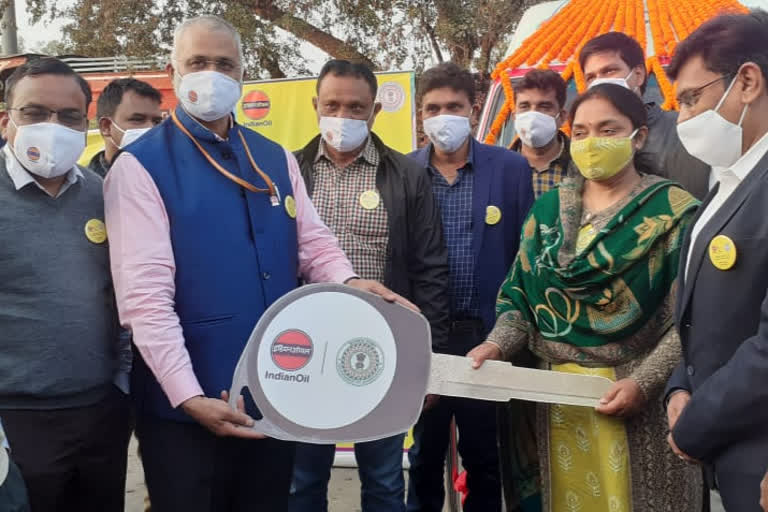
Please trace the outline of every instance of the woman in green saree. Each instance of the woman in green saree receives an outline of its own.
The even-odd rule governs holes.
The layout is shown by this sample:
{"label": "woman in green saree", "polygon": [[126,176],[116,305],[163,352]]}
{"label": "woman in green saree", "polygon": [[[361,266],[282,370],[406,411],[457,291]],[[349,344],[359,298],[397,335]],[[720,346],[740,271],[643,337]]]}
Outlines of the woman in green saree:
{"label": "woman in green saree", "polygon": [[542,196],[533,206],[523,229],[519,254],[500,292],[497,303],[497,322],[488,339],[469,354],[477,368],[487,359],[513,359],[519,352],[529,348],[541,369],[606,377],[615,382],[595,410],[586,407],[537,405],[534,425],[540,480],[529,471],[536,466],[536,457],[526,457],[525,432],[500,432],[499,436],[513,436],[513,442],[500,443],[515,452],[511,458],[518,464],[515,477],[526,481],[516,482],[525,499],[540,491],[543,512],[698,512],[702,508],[701,470],[676,458],[666,444],[667,425],[661,396],[666,380],[681,356],[681,346],[672,319],[680,246],[698,203],[692,196],[670,181],[645,173],[648,169],[639,153],[648,135],[645,105],[634,93],[613,83],[596,86],[577,99],[572,108],[572,158],[581,175],[565,180],[560,187]]}

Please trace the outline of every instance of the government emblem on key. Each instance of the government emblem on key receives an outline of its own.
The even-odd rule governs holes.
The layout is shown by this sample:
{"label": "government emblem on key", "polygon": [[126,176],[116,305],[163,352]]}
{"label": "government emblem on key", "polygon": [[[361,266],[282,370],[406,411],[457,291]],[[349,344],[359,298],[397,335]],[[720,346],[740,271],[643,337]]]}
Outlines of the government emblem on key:
{"label": "government emblem on key", "polygon": [[469,358],[431,353],[431,328],[423,316],[399,305],[386,302],[377,296],[339,284],[315,284],[301,287],[277,300],[263,315],[254,330],[236,368],[230,395],[233,406],[241,393],[261,415],[253,429],[275,438],[313,443],[357,442],[383,438],[405,431],[418,420],[426,393],[504,402],[516,399],[594,407],[613,383],[604,378],[514,367],[507,362],[487,361],[479,370],[473,370]]}

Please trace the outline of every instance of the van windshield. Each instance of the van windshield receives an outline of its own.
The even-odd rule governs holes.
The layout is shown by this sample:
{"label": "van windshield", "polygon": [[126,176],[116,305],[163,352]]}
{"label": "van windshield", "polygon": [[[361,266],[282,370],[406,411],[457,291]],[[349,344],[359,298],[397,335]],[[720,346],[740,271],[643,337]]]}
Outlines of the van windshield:
{"label": "van windshield", "polygon": [[[493,119],[495,119],[503,105],[505,97],[503,89],[500,87],[496,89],[495,96],[487,101],[492,101],[490,121],[485,128],[485,132],[479,135],[479,140],[484,140],[491,125]],[[663,98],[656,78],[653,73],[649,78],[644,100],[647,104],[653,102],[659,104],[663,103]],[[514,120],[512,115],[503,126],[501,132],[497,138],[496,145],[507,147],[511,145],[515,137]],[[577,94],[575,82],[571,79],[568,83],[568,97],[566,111],[570,108],[571,102],[576,98]],[[513,78],[513,85],[517,81]]]}

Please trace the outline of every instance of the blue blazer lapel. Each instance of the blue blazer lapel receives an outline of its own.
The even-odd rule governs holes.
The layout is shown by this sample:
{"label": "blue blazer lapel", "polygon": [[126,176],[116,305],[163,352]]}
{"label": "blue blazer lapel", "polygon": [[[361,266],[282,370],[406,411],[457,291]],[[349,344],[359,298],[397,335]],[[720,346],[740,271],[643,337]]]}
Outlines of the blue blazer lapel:
{"label": "blue blazer lapel", "polygon": [[473,250],[475,263],[477,264],[482,245],[485,228],[486,208],[489,202],[491,186],[493,181],[494,166],[486,154],[481,144],[472,139],[475,168],[473,168],[474,177],[473,196]]}
{"label": "blue blazer lapel", "polygon": [[426,146],[417,150],[410,155],[412,158],[425,168],[425,169],[429,167],[430,162],[429,161],[432,147],[431,143]]}

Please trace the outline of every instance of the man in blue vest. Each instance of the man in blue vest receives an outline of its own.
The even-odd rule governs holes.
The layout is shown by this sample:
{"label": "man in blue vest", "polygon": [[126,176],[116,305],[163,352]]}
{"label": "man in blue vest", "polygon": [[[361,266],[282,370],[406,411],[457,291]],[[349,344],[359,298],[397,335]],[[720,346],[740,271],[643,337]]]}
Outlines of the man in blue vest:
{"label": "man in blue vest", "polygon": [[242,93],[243,57],[239,34],[230,24],[212,15],[184,21],[176,31],[169,72],[180,104],[169,118],[136,141],[116,159],[105,181],[105,210],[118,306],[123,326],[131,330],[140,356],[135,359],[132,384],[137,412],[137,434],[141,443],[145,475],[153,510],[194,512],[285,511],[289,491],[294,444],[266,438],[251,429],[258,412],[249,397],[238,397],[238,410],[231,409],[226,401],[236,363],[256,322],[271,303],[298,285],[299,276],[310,282],[341,282],[413,306],[378,283],[359,279],[328,228],[322,223],[309,200],[294,156],[284,148],[237,124],[231,114]]}
{"label": "man in blue vest", "polygon": [[[430,171],[435,196],[441,212],[449,259],[451,286],[451,325],[446,352],[456,355],[464,355],[481,343],[495,323],[495,303],[498,290],[517,253],[522,224],[533,201],[532,181],[528,165],[521,155],[503,148],[479,143],[471,137],[470,119],[475,111],[475,86],[472,74],[451,63],[445,63],[424,72],[418,84],[424,130],[432,143],[410,155]],[[464,507],[466,511],[499,512],[501,508],[501,490],[496,442],[496,405],[488,402],[449,397],[427,399],[431,408],[425,411],[414,429],[415,444],[408,454],[411,462],[407,510],[415,512],[441,512],[444,500],[443,469],[448,442],[451,417],[455,417],[460,437],[459,451],[467,472],[468,495]]]}

